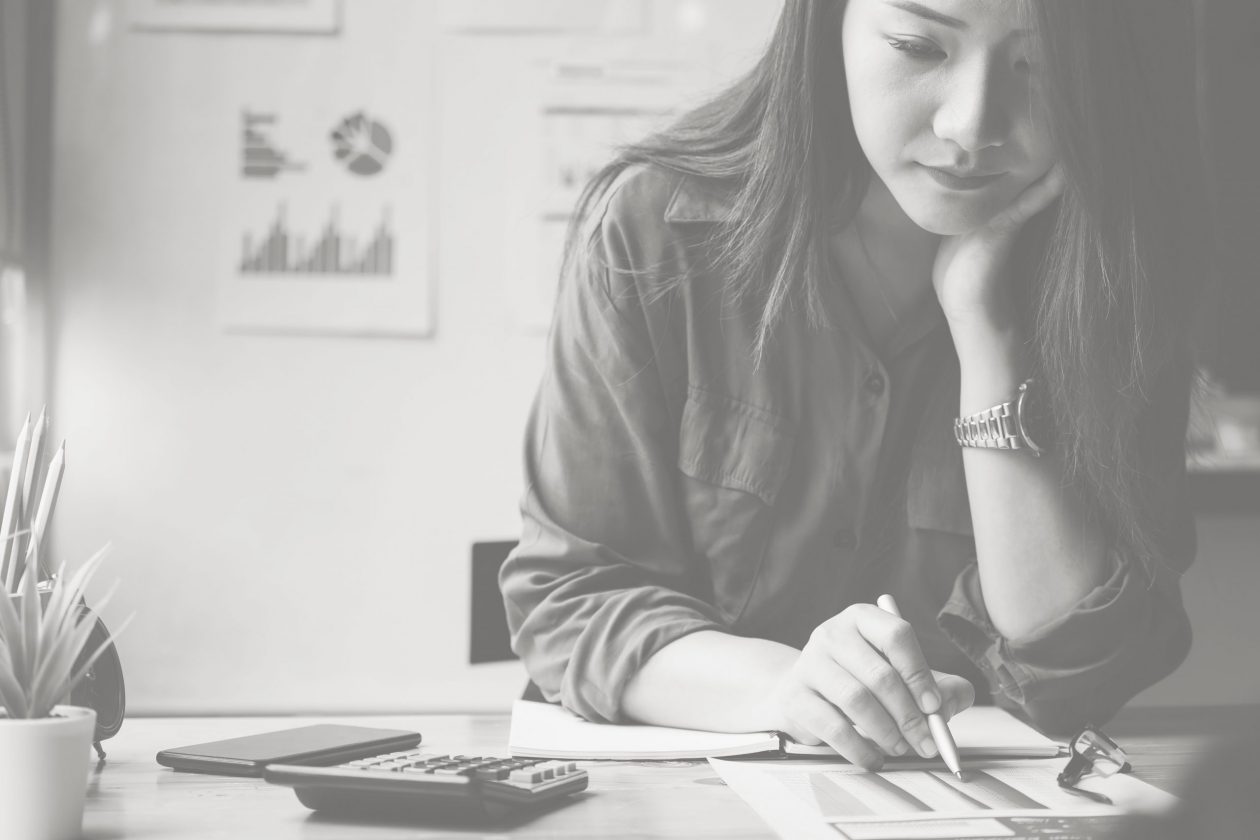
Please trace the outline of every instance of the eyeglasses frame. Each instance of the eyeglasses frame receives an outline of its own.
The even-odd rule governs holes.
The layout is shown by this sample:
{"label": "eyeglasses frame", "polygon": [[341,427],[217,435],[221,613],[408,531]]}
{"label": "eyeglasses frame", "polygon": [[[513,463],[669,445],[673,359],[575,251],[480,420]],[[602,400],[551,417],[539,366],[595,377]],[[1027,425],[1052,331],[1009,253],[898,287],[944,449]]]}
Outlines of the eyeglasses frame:
{"label": "eyeglasses frame", "polygon": [[[1129,773],[1132,767],[1124,750],[1097,727],[1087,724],[1069,743],[1070,759],[1056,779],[1061,789],[1107,805],[1113,805],[1112,800],[1105,795],[1078,787],[1078,783],[1088,774],[1097,771],[1095,759],[1081,753],[1077,748],[1077,744],[1087,735],[1103,746],[1105,752],[1112,762],[1119,765],[1115,773]],[[1110,776],[1114,773],[1099,773],[1099,775]]]}

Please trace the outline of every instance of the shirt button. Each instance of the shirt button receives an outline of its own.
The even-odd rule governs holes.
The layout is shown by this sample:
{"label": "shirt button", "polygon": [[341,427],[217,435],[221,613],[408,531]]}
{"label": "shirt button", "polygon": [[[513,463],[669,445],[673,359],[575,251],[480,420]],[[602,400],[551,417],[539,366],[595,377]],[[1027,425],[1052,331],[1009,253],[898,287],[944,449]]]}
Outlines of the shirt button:
{"label": "shirt button", "polygon": [[857,542],[856,535],[853,529],[849,528],[841,528],[834,533],[833,538],[833,544],[838,548],[845,550],[851,550],[855,548]]}
{"label": "shirt button", "polygon": [[872,394],[877,396],[882,395],[885,389],[885,381],[883,376],[878,373],[872,373],[867,378],[865,382],[865,388]]}

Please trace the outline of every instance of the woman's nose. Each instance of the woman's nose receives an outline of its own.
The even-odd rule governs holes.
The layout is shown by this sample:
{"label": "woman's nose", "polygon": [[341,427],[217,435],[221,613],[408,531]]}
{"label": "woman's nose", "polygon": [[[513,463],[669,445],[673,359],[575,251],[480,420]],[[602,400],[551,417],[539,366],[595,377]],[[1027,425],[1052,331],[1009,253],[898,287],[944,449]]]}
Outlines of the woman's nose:
{"label": "woman's nose", "polygon": [[958,68],[957,73],[944,86],[945,93],[933,119],[933,131],[940,139],[953,142],[968,152],[975,152],[988,147],[1001,145],[1006,141],[1011,130],[1009,111],[996,70],[991,61],[978,59]]}

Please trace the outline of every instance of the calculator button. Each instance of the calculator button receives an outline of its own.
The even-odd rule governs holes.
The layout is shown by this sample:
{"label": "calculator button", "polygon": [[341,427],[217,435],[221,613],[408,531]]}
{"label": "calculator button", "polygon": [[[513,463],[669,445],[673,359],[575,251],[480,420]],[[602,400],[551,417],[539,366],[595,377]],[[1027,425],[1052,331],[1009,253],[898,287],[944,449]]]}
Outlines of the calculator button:
{"label": "calculator button", "polygon": [[531,784],[537,784],[543,780],[542,773],[528,769],[519,769],[511,772],[508,780],[512,782]]}

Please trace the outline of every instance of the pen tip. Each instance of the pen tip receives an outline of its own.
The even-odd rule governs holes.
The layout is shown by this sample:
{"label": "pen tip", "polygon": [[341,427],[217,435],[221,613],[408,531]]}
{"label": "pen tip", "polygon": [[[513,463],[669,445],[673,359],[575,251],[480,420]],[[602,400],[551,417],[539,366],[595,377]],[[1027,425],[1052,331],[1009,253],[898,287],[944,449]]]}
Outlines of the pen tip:
{"label": "pen tip", "polygon": [[963,777],[963,774],[961,770],[956,770],[958,771],[954,771],[954,775],[961,781],[965,781]]}

